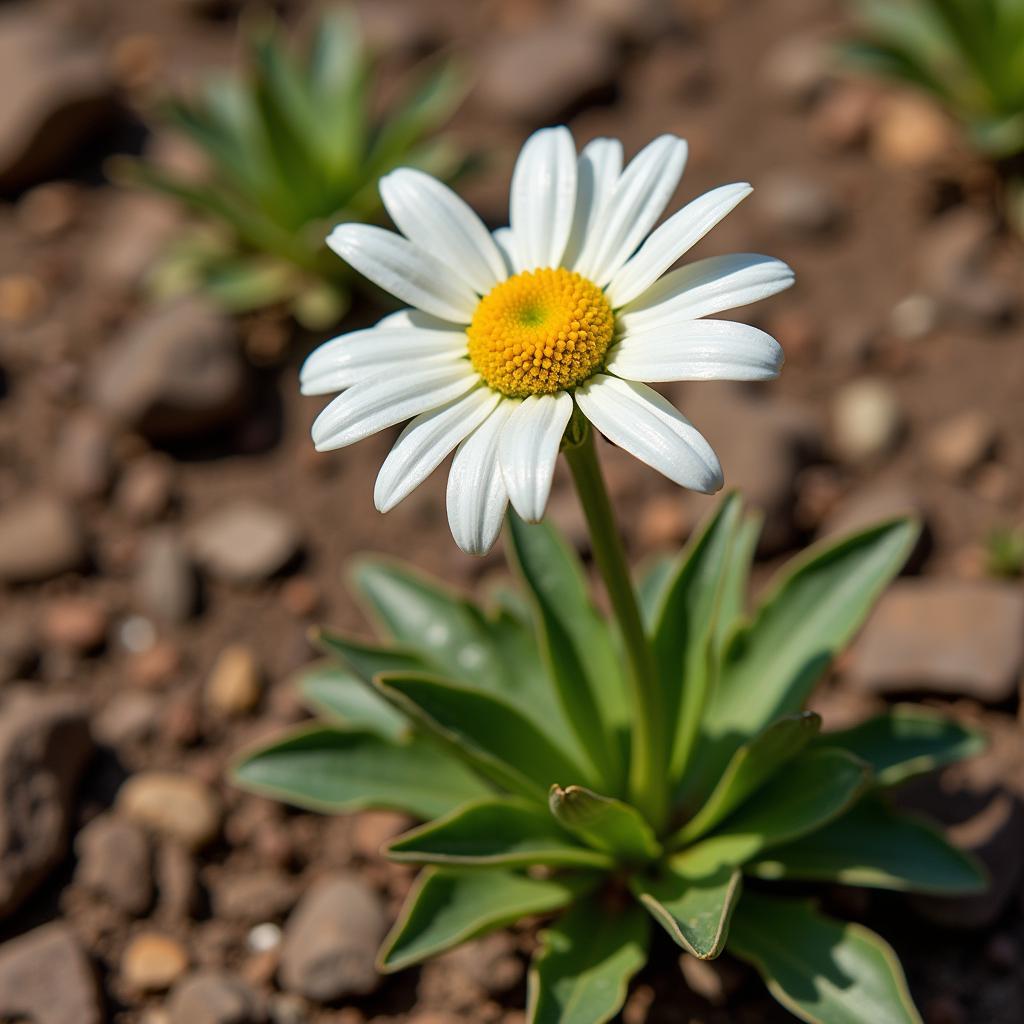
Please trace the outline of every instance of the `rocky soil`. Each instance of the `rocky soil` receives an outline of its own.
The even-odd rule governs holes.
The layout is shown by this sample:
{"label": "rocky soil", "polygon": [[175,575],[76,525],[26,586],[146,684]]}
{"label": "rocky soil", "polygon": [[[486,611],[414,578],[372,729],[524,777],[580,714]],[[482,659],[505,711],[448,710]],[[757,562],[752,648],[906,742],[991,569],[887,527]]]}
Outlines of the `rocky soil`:
{"label": "rocky soil", "polygon": [[[367,549],[396,553],[469,588],[502,572],[500,552],[478,561],[461,556],[447,535],[440,473],[384,519],[372,511],[373,476],[391,440],[380,436],[338,455],[313,454],[307,431],[319,403],[296,396],[297,363],[317,343],[276,312],[233,321],[198,299],[160,306],[144,298],[143,275],[182,217],[173,205],[107,185],[100,170],[105,156],[141,148],[177,153],[173,140],[144,134],[138,112],[165,89],[229,58],[238,10],[231,1],[39,0],[0,8],[0,499],[0,1018],[46,1024],[435,1024],[521,1022],[529,932],[496,934],[407,975],[380,980],[372,955],[411,880],[407,869],[382,863],[376,851],[408,822],[390,813],[326,820],[234,791],[223,772],[239,749],[304,717],[289,678],[314,657],[305,636],[314,621],[367,630],[342,581],[349,556]],[[888,700],[924,699],[989,730],[988,754],[907,788],[902,800],[935,816],[990,865],[995,885],[981,898],[940,902],[836,890],[826,899],[882,931],[897,946],[928,1024],[1010,1024],[1024,1019],[1024,741],[1019,710],[1024,651],[1024,587],[988,572],[985,541],[991,529],[1024,523],[1024,337],[1021,325],[1021,245],[999,227],[990,172],[972,162],[943,118],[915,98],[835,75],[826,48],[842,20],[840,0],[701,0],[694,2],[378,0],[364,4],[367,33],[395,71],[444,46],[463,54],[477,85],[454,124],[455,137],[487,158],[463,189],[494,225],[503,222],[510,164],[525,134],[539,124],[567,118],[579,137],[619,134],[630,152],[662,130],[688,136],[692,153],[680,200],[724,181],[750,178],[755,195],[701,245],[700,254],[759,250],[790,260],[800,282],[794,290],[743,313],[782,340],[789,362],[778,384],[684,386],[671,395],[719,449],[728,479],[767,515],[758,578],[802,543],[906,510],[923,518],[927,534],[911,565],[817,699],[829,725],[847,725]],[[787,1020],[738,963],[680,961],[666,943],[639,980],[623,1017],[626,1024]],[[612,450],[602,452],[635,558],[680,544],[707,506]],[[558,478],[551,513],[580,545],[586,543],[566,479]],[[352,326],[379,313],[359,307]]]}

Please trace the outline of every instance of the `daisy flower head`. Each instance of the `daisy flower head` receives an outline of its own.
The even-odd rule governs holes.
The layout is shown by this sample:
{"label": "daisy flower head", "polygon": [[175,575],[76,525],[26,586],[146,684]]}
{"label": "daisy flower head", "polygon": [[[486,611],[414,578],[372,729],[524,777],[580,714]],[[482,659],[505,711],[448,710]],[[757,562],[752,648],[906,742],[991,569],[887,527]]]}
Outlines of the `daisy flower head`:
{"label": "daisy flower head", "polygon": [[775,294],[793,283],[792,270],[778,259],[748,254],[711,257],[669,271],[675,262],[752,191],[746,183],[723,185],[695,199],[654,228],[683,175],[687,144],[673,135],[659,136],[624,166],[620,141],[596,138],[579,152],[567,127],[541,129],[525,141],[510,182],[510,226],[491,233],[471,208],[447,186],[417,169],[397,169],[380,180],[380,195],[400,234],[365,224],[341,224],[332,231],[327,244],[355,269],[409,306],[368,328],[328,340],[308,357],[300,373],[303,394],[339,393],[316,419],[311,433],[318,451],[340,448],[408,420],[375,481],[375,504],[382,513],[396,506],[455,450],[448,481],[447,512],[454,539],[467,553],[485,553],[496,539],[509,501],[526,521],[542,519],[561,442],[575,408],[599,433],[682,486],[710,494],[723,486],[721,466],[709,443],[650,383],[690,380],[763,380],[777,376],[783,360],[781,348],[771,336],[750,325],[705,317]]}

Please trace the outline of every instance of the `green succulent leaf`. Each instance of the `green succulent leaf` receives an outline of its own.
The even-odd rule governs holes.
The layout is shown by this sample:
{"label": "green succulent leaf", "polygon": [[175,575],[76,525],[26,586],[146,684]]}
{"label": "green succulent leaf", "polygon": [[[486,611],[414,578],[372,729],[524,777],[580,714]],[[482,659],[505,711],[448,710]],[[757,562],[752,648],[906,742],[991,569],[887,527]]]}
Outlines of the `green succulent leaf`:
{"label": "green succulent leaf", "polygon": [[922,1024],[913,1002],[900,964],[892,948],[877,935],[858,924],[835,921],[818,913],[809,903],[746,893],[734,913],[728,943],[728,951],[755,966],[775,999],[799,1019],[814,1024]]}
{"label": "green succulent leaf", "polygon": [[643,862],[660,856],[661,847],[645,818],[633,807],[617,799],[606,797],[580,786],[563,787],[555,785],[550,788],[548,800],[551,813],[560,824],[593,847],[615,855],[616,859],[633,862]]}
{"label": "green succulent leaf", "polygon": [[871,765],[876,785],[887,787],[901,783],[914,776],[977,754],[985,749],[986,741],[981,733],[922,705],[896,705],[890,711],[851,728],[821,735],[819,743],[844,748]]}
{"label": "green succulent leaf", "polygon": [[372,683],[375,677],[384,673],[429,671],[435,666],[415,652],[394,646],[379,645],[363,641],[329,629],[316,629],[313,635],[314,642],[326,653],[340,659],[347,667],[366,683]]}
{"label": "green succulent leaf", "polygon": [[714,681],[713,634],[725,567],[741,510],[740,498],[732,493],[724,499],[705,527],[687,548],[671,581],[664,590],[651,641],[659,675],[663,704],[670,727],[671,745],[669,779],[677,779],[683,774],[696,742],[702,715]]}
{"label": "green succulent leaf", "polygon": [[488,795],[492,791],[483,781],[428,740],[415,736],[403,743],[390,742],[370,732],[315,726],[305,727],[242,756],[233,769],[233,780],[245,789],[304,808],[327,813],[339,813],[378,808],[404,811],[419,817],[433,818],[469,801]]}
{"label": "green succulent leaf", "polygon": [[505,867],[538,865],[608,868],[614,863],[609,856],[581,845],[539,805],[514,798],[496,798],[478,801],[459,808],[442,818],[404,834],[390,844],[388,854],[394,860],[437,865],[479,865]]}
{"label": "green succulent leaf", "polygon": [[605,1024],[617,1015],[625,1001],[630,980],[646,961],[649,927],[645,914],[634,903],[617,909],[582,900],[540,934],[540,950],[534,957],[529,975],[527,1021],[531,1024]]}
{"label": "green succulent leaf", "polygon": [[561,780],[589,780],[585,768],[576,764],[514,707],[495,696],[438,678],[420,674],[388,674],[377,678],[376,684],[381,693],[486,777],[511,792],[544,802],[551,783]]}
{"label": "green succulent leaf", "polygon": [[642,617],[647,630],[653,630],[657,616],[664,600],[665,591],[677,571],[678,557],[670,555],[660,555],[643,564],[637,574],[636,591]]}
{"label": "green succulent leaf", "polygon": [[658,874],[650,878],[634,877],[630,883],[633,892],[650,913],[683,949],[701,959],[714,959],[724,950],[729,930],[729,923],[741,891],[741,873],[739,869],[723,865],[708,875],[693,875],[685,858],[675,858],[665,865]]}
{"label": "green succulent leaf", "polygon": [[752,622],[734,635],[725,653],[718,684],[704,719],[704,741],[698,761],[705,791],[710,789],[737,747],[777,718],[800,711],[810,691],[836,655],[850,641],[882,591],[904,564],[919,534],[917,523],[899,518],[832,543],[818,545],[791,563],[763,602]]}
{"label": "green succulent leaf", "polygon": [[870,771],[867,765],[845,751],[831,748],[808,750],[792,760],[766,785],[707,836],[685,850],[673,863],[695,874],[710,873],[721,865],[741,865],[767,848],[796,838],[818,829],[847,810],[863,791],[869,780]]}
{"label": "green succulent leaf", "polygon": [[512,512],[508,517],[510,557],[534,601],[536,626],[554,686],[565,717],[608,789],[621,791],[625,759],[623,743],[628,714],[621,660],[607,625],[590,601],[584,576],[573,554],[549,523],[527,524]]}
{"label": "green succulent leaf", "polygon": [[[406,650],[411,651],[438,674],[496,696],[513,705],[553,742],[564,744],[568,729],[535,650],[527,654],[530,636],[500,616],[492,625],[475,605],[438,582],[391,561],[382,559],[361,559],[352,576],[358,592],[383,631]],[[411,666],[397,666],[399,672]]]}
{"label": "green succulent leaf", "polygon": [[387,740],[398,742],[408,737],[410,730],[410,720],[385,700],[368,684],[344,668],[330,661],[325,661],[303,670],[298,680],[299,692],[304,702],[314,711],[351,729],[363,729],[376,734]]}
{"label": "green succulent leaf", "polygon": [[751,570],[763,523],[763,514],[755,509],[746,513],[736,529],[725,566],[714,630],[714,648],[716,655],[720,658],[729,640],[744,618]]}
{"label": "green succulent leaf", "polygon": [[717,826],[752,795],[771,780],[787,763],[800,754],[818,733],[821,725],[821,717],[809,711],[777,720],[747,744],[742,746],[735,752],[711,795],[695,816],[680,829],[670,841],[670,845],[679,847],[691,843]]}
{"label": "green succulent leaf", "polygon": [[393,929],[384,942],[378,958],[379,969],[387,973],[397,971],[527,916],[546,914],[563,908],[593,888],[600,876],[578,874],[539,879],[508,871],[472,869],[427,868],[418,878]]}
{"label": "green succulent leaf", "polygon": [[776,847],[759,860],[746,866],[746,872],[765,879],[825,881],[883,889],[953,895],[983,891],[986,885],[985,873],[974,858],[952,846],[937,829],[913,817],[895,812],[880,799],[865,798],[845,814],[822,828],[793,842]]}

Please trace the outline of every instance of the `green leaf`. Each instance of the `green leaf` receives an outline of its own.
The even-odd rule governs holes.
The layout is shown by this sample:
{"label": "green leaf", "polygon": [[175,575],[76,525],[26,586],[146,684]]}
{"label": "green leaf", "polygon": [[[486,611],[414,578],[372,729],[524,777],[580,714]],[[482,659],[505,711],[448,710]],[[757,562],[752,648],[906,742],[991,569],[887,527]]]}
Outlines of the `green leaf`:
{"label": "green leaf", "polygon": [[553,782],[587,779],[586,771],[572,761],[513,706],[494,696],[426,675],[392,675],[378,677],[376,685],[387,698],[446,743],[453,752],[467,760],[481,773],[508,790],[543,802]]}
{"label": "green leaf", "polygon": [[710,520],[688,547],[670,584],[666,587],[651,641],[659,675],[663,706],[669,723],[670,751],[669,777],[671,781],[681,777],[693,751],[703,713],[713,682],[712,638],[725,567],[741,509],[740,497],[732,493],[723,500]]}
{"label": "green leaf", "polygon": [[537,865],[607,868],[613,864],[611,857],[580,845],[538,805],[514,798],[482,800],[459,808],[442,818],[402,835],[391,843],[387,853],[393,860],[427,864],[478,865],[511,867]]}
{"label": "green leaf", "polygon": [[548,800],[551,813],[560,824],[582,838],[590,845],[613,854],[620,860],[645,862],[660,855],[661,847],[645,818],[634,808],[616,799],[603,796],[580,786],[561,787],[556,785],[551,787]]}
{"label": "green leaf", "polygon": [[499,616],[495,623],[489,623],[477,607],[443,585],[396,563],[381,559],[361,559],[356,567],[353,580],[368,609],[384,630],[404,648],[418,655],[439,674],[509,701],[554,742],[565,744],[568,738],[563,716],[535,652],[527,658],[522,651],[529,638],[520,630],[513,639],[511,625]]}
{"label": "green leaf", "polygon": [[414,737],[402,744],[389,742],[371,733],[315,726],[305,727],[277,741],[243,755],[233,768],[233,781],[248,790],[315,811],[335,813],[377,808],[401,810],[426,819],[443,814],[464,803],[491,794],[488,786],[460,764],[424,738]]}
{"label": "green leaf", "polygon": [[819,739],[820,743],[843,748],[870,764],[873,770],[875,783],[880,786],[890,786],[901,783],[911,777],[978,754],[985,749],[986,741],[981,733],[926,707],[908,704],[895,706],[887,713],[845,730],[823,734]]}
{"label": "green leaf", "polygon": [[322,662],[302,671],[298,683],[300,694],[304,702],[319,714],[335,719],[349,728],[364,729],[392,741],[401,741],[409,735],[410,721],[395,709],[364,681],[343,668],[331,662]]}
{"label": "green leaf", "polygon": [[775,999],[801,1020],[817,1024],[921,1024],[895,951],[878,936],[860,925],[835,921],[816,912],[810,904],[748,893],[741,900],[733,918],[728,946],[729,951],[756,967]]}
{"label": "green leaf", "polygon": [[465,95],[467,84],[466,79],[458,67],[451,63],[446,63],[427,73],[411,97],[404,99],[380,128],[367,156],[364,167],[365,176],[372,179],[393,168],[410,148],[424,136],[435,130],[451,116]]}
{"label": "green leaf", "polygon": [[811,690],[838,652],[850,641],[888,582],[897,574],[912,549],[919,532],[918,524],[899,518],[830,544],[818,545],[791,563],[760,607],[752,623],[734,635],[726,651],[717,688],[708,707],[704,725],[706,740],[699,759],[705,785],[709,790],[735,749],[778,717],[799,712]]}
{"label": "green leaf", "polygon": [[714,649],[719,658],[744,617],[748,593],[750,572],[763,525],[763,514],[756,510],[746,513],[735,532],[723,574],[721,592],[714,630]]}
{"label": "green leaf", "polygon": [[775,847],[769,854],[745,868],[747,872],[766,879],[790,879],[834,882],[875,888],[952,895],[983,891],[986,885],[985,874],[974,858],[950,845],[937,829],[912,817],[894,812],[879,799],[862,800],[844,815],[819,830],[790,843]]}
{"label": "green leaf", "polygon": [[539,950],[532,962],[528,980],[527,1017],[529,1024],[605,1024],[617,1015],[625,1002],[629,981],[646,961],[649,927],[645,914],[634,903],[617,910],[588,901],[579,903],[541,933]]}
{"label": "green leaf", "polygon": [[664,599],[664,593],[677,570],[678,556],[659,555],[642,565],[638,572],[636,587],[637,598],[645,628],[649,631],[653,629],[657,615]]}
{"label": "green leaf", "polygon": [[688,873],[685,860],[677,870],[674,859],[663,867],[660,873],[649,879],[635,877],[629,882],[633,892],[651,914],[665,929],[677,944],[699,959],[714,959],[724,949],[729,930],[729,923],[741,891],[741,871],[724,865],[708,875],[694,877]]}
{"label": "green leaf", "polygon": [[609,790],[618,791],[622,788],[625,759],[621,738],[628,720],[625,682],[622,675],[622,663],[607,625],[591,603],[584,576],[572,552],[548,523],[527,524],[513,513],[509,513],[509,556],[534,600],[536,626],[554,687],[567,721]]}
{"label": "green leaf", "polygon": [[774,723],[752,740],[737,750],[707,801],[693,818],[676,833],[670,841],[670,846],[685,846],[710,831],[764,785],[789,761],[798,755],[811,741],[821,728],[821,717],[808,711],[796,715],[788,716]]}
{"label": "green leaf", "polygon": [[326,628],[314,630],[313,640],[324,653],[337,657],[365,682],[370,683],[380,674],[399,672],[421,672],[429,670],[434,666],[418,654],[401,648],[384,646],[368,643]]}
{"label": "green leaf", "polygon": [[822,748],[805,752],[790,763],[711,834],[688,848],[674,864],[694,874],[710,873],[721,865],[741,865],[768,847],[791,840],[819,828],[845,811],[862,792],[869,779],[869,769],[864,763],[841,749]]}
{"label": "green leaf", "polygon": [[540,879],[505,871],[472,869],[462,870],[427,868],[418,878],[392,931],[385,940],[378,959],[379,969],[390,974],[527,916],[546,914],[564,907],[594,886],[599,876],[581,874]]}

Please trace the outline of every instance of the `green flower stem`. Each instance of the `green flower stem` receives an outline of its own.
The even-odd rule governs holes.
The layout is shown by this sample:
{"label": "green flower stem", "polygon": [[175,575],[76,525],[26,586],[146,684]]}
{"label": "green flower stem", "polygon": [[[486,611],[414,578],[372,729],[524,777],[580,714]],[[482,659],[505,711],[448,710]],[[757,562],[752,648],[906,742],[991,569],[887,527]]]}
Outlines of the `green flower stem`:
{"label": "green flower stem", "polygon": [[645,633],[623,546],[596,453],[593,431],[587,428],[580,443],[566,445],[564,450],[587,521],[594,555],[622,633],[628,659],[633,710],[630,776],[629,783],[631,800],[644,814],[659,834],[667,820],[667,789],[665,782],[667,760],[665,722],[653,653]]}

